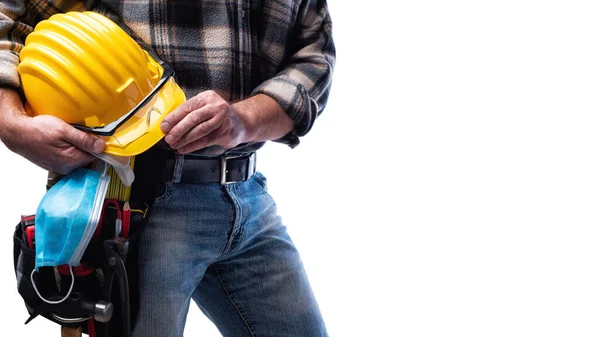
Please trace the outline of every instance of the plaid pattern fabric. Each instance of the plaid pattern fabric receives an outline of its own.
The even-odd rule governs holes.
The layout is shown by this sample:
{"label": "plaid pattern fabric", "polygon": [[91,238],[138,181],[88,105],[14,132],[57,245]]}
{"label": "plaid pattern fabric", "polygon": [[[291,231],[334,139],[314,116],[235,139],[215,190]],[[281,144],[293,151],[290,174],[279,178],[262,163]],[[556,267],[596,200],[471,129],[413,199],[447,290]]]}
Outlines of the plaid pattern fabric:
{"label": "plaid pattern fabric", "polygon": [[[243,99],[254,94],[263,93],[275,99],[295,122],[295,129],[279,141],[294,147],[299,143],[298,137],[305,135],[323,110],[327,101],[335,58],[335,49],[332,37],[331,21],[325,0],[207,0],[197,1],[135,0],[3,0],[0,4],[0,85],[19,88],[20,83],[17,71],[18,55],[26,37],[38,22],[60,12],[91,10],[104,14],[120,25],[145,48],[151,50],[175,70],[178,83],[189,97],[205,90],[214,90],[231,102]],[[241,144],[236,152],[254,151],[263,144]]]}

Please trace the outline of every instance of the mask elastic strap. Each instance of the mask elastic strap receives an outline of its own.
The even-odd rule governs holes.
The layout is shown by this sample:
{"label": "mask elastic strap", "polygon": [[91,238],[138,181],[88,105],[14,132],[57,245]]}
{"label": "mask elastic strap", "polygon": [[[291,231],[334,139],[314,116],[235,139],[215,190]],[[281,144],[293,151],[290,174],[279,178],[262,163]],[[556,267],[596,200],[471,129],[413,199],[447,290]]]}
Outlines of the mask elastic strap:
{"label": "mask elastic strap", "polygon": [[37,270],[33,269],[31,274],[30,277],[31,282],[36,293],[40,299],[46,303],[53,305],[55,304],[59,304],[65,301],[70,295],[73,289],[75,278],[73,272],[72,266],[69,266],[70,273],[72,280],[70,287],[66,296],[60,300],[56,301],[52,301],[48,300],[43,297],[42,296],[37,288],[35,283],[33,279],[33,276],[36,271]]}

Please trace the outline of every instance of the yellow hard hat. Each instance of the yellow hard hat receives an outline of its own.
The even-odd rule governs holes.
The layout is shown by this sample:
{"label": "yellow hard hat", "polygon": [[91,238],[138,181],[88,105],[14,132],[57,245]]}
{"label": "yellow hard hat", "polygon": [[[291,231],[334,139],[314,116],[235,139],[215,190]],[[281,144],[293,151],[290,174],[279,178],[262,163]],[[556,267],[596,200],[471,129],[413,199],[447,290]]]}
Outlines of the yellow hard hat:
{"label": "yellow hard hat", "polygon": [[30,33],[20,54],[20,62],[18,69],[26,99],[28,112],[33,115],[53,115],[80,129],[103,136],[106,143],[106,153],[121,156],[132,156],[144,152],[160,140],[165,135],[159,128],[164,117],[185,101],[185,94],[175,82],[172,69],[145,51],[117,25],[106,17],[94,12],[70,12],[65,14],[56,14],[36,25],[34,32]]}

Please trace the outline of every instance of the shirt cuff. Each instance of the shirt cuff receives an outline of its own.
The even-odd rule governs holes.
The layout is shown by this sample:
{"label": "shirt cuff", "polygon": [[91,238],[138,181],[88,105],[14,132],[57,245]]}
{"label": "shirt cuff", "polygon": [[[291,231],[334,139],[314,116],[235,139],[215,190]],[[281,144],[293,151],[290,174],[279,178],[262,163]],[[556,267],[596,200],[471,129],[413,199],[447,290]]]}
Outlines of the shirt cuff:
{"label": "shirt cuff", "polygon": [[0,87],[10,87],[16,89],[20,88],[21,84],[19,75],[17,71],[17,67],[19,63],[19,56],[12,52],[8,51],[0,52]]}
{"label": "shirt cuff", "polygon": [[312,106],[317,104],[309,96],[304,87],[286,76],[278,76],[264,82],[252,91],[252,95],[260,94],[264,94],[269,96],[279,103],[283,109],[294,122],[294,129],[285,136],[273,141],[286,144],[292,148],[300,144],[299,137],[306,135],[310,130],[315,121],[317,108]]}

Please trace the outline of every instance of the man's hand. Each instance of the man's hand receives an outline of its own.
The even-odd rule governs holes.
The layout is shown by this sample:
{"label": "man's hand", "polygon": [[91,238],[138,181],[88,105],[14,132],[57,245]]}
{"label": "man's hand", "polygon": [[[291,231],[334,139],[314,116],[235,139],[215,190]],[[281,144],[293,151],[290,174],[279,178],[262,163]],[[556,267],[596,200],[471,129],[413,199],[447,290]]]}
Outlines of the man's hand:
{"label": "man's hand", "polygon": [[19,97],[15,91],[8,89],[0,89],[0,105],[2,109],[0,113],[0,139],[9,149],[21,155],[32,162],[48,170],[62,174],[66,174],[76,168],[84,166],[96,159],[89,153],[100,153],[105,149],[104,141],[100,138],[76,129],[58,118],[47,115],[28,117],[25,113]]}
{"label": "man's hand", "polygon": [[227,149],[249,140],[249,129],[235,109],[214,91],[204,91],[193,97],[182,104],[164,119],[161,128],[166,135],[165,140],[172,148],[183,154],[188,153],[213,145],[217,145]]}
{"label": "man's hand", "polygon": [[56,172],[64,175],[77,168],[86,165],[97,159],[89,153],[101,153],[104,149],[104,141],[99,138],[78,130],[56,117],[47,115],[32,117],[26,117],[18,123],[20,126],[11,130],[10,134],[3,136],[2,140],[9,149],[21,155],[32,162],[50,171]]}
{"label": "man's hand", "polygon": [[260,94],[234,104],[230,104],[213,91],[205,91],[186,101],[165,118],[161,126],[162,131],[166,133],[165,141],[174,149],[183,154],[192,152],[213,145],[217,145],[227,149],[232,148],[242,143],[264,141],[281,138],[293,129],[294,123],[277,102],[272,98],[264,94]]}

